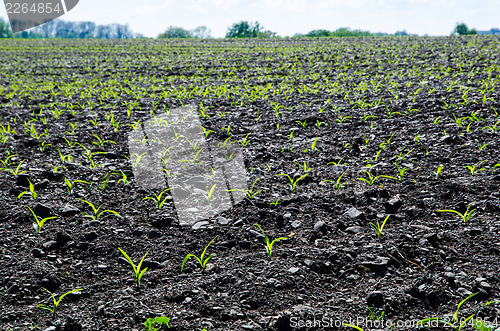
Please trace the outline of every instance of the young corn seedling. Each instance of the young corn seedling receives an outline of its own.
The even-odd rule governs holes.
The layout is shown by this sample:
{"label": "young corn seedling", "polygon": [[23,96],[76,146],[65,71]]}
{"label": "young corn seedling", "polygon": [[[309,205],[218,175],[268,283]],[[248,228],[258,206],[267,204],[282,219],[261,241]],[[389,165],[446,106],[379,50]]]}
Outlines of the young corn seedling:
{"label": "young corn seedling", "polygon": [[137,287],[139,288],[141,278],[148,269],[147,267],[141,270],[141,267],[144,260],[148,253],[147,251],[145,255],[144,255],[137,266],[137,268],[129,256],[120,248],[118,248],[118,249],[129,263],[132,266],[134,274],[135,274],[136,282]]}
{"label": "young corn seedling", "polygon": [[248,133],[243,140],[239,141],[240,144],[245,147],[248,145],[251,140],[249,139],[248,138],[251,133]]}
{"label": "young corn seedling", "polygon": [[152,200],[156,205],[159,211],[162,208],[163,204],[167,201],[168,197],[169,196],[165,197],[166,198],[162,200],[162,197],[163,193],[167,191],[172,189],[173,188],[168,188],[162,191],[157,195],[153,192],[154,197],[146,197],[141,200],[143,201],[148,200]]}
{"label": "young corn seedling", "polygon": [[6,168],[8,167],[3,168],[3,170],[11,173],[15,176],[19,175],[20,174],[26,173],[26,171],[24,170],[19,170],[23,162],[24,164],[24,160],[17,165],[15,169],[13,168]]}
{"label": "young corn seedling", "polygon": [[301,124],[302,128],[305,128],[307,125],[307,120],[302,121],[298,120],[297,120],[294,122]]}
{"label": "young corn seedling", "polygon": [[332,164],[333,165],[345,165],[345,163],[341,163],[342,161],[345,157],[344,155],[342,158],[340,158],[338,162],[333,161],[328,163],[328,165]]}
{"label": "young corn seedling", "polygon": [[452,210],[438,210],[438,212],[447,212],[454,213],[460,216],[464,222],[465,223],[467,223],[469,220],[474,214],[476,210],[477,209],[474,209],[469,211],[469,210],[471,206],[474,202],[472,202],[472,203],[468,205],[466,210],[463,214],[458,211]]}
{"label": "young corn seedling", "polygon": [[470,295],[459,303],[455,312],[452,316],[452,322],[445,319],[437,317],[429,318],[424,319],[418,322],[417,326],[424,327],[429,322],[434,321],[441,322],[456,331],[460,331],[464,326],[469,324],[470,319],[475,329],[485,331],[492,330],[484,326],[484,322],[481,320],[473,318],[475,314],[473,314],[466,318],[459,318],[459,312],[462,305],[468,300],[478,294],[478,292]]}
{"label": "young corn seedling", "polygon": [[28,206],[27,207],[31,212],[33,215],[35,222],[34,224],[33,222],[33,226],[36,231],[37,234],[39,234],[42,228],[42,227],[45,223],[48,220],[57,218],[56,216],[46,217],[48,218],[39,219],[38,217],[32,209]]}
{"label": "young corn seedling", "polygon": [[465,166],[465,168],[469,169],[469,170],[473,176],[477,174],[480,171],[484,171],[487,169],[485,168],[480,168],[478,169],[479,164],[480,164],[487,161],[480,161],[478,162],[472,166]]}
{"label": "young corn seedling", "polygon": [[385,311],[382,310],[379,316],[378,314],[377,316],[377,312],[381,309],[377,308],[375,308],[372,304],[372,307],[367,306],[367,308],[369,312],[369,318],[372,320],[381,320],[384,315],[385,315]]}
{"label": "young corn seedling", "polygon": [[90,163],[90,165],[89,166],[91,170],[94,170],[96,167],[101,166],[103,165],[100,164],[96,164],[93,159],[93,156],[97,154],[107,154],[104,152],[99,151],[93,152],[92,151],[81,144],[80,143],[76,143],[84,149],[86,158]]}
{"label": "young corn seedling", "polygon": [[287,237],[283,237],[277,238],[272,241],[270,241],[268,237],[264,232],[258,223],[254,224],[258,227],[264,236],[266,248],[266,252],[267,252],[269,258],[271,258],[272,254],[272,250],[274,243],[281,240],[285,240],[289,239]]}
{"label": "young corn seedling", "polygon": [[154,318],[149,318],[143,323],[144,327],[143,331],[161,331],[157,327],[162,325],[166,325],[168,329],[169,327],[170,329],[169,323],[170,321],[168,317],[159,316]]}
{"label": "young corn seedling", "polygon": [[269,203],[272,205],[277,206],[281,204],[279,197],[276,201]]}
{"label": "young corn seedling", "polygon": [[64,164],[66,162],[71,162],[72,160],[72,156],[69,154],[64,156],[60,150],[59,146],[56,148],[58,149],[58,153],[62,163]]}
{"label": "young corn seedling", "polygon": [[65,183],[68,188],[68,191],[71,196],[73,193],[73,189],[76,183],[79,183],[86,184],[90,185],[90,183],[85,181],[80,180],[76,180],[72,182],[65,177],[64,180]]}
{"label": "young corn seedling", "polygon": [[38,308],[44,309],[49,311],[52,312],[52,317],[55,318],[59,305],[62,299],[67,295],[78,291],[82,291],[84,289],[76,289],[65,293],[60,296],[58,300],[57,301],[54,295],[54,294],[45,288],[42,288],[46,291],[51,295],[53,302],[53,303],[52,307],[49,307],[42,304],[37,305]]}
{"label": "young corn seedling", "polygon": [[96,119],[98,118],[93,118],[95,119],[92,119],[86,122],[93,124],[92,125],[96,128],[97,128],[100,122]]}
{"label": "young corn seedling", "polygon": [[338,178],[335,182],[335,187],[337,190],[341,189],[343,185],[347,184],[347,180],[346,182],[341,182],[342,178],[347,171],[347,170],[343,172]]}
{"label": "young corn seedling", "polygon": [[4,170],[8,169],[8,168],[12,163],[9,162],[10,158],[11,158],[17,155],[18,154],[9,154],[5,160],[1,160],[0,158],[0,162],[3,166],[0,167],[0,170]]}
{"label": "young corn seedling", "polygon": [[121,172],[116,172],[112,173],[112,174],[120,176],[121,174],[121,178],[117,181],[118,184],[122,182],[125,185],[129,183],[128,176],[120,169],[118,170]]}
{"label": "young corn seedling", "polygon": [[482,145],[480,144],[478,144],[478,148],[480,151],[487,147],[489,144],[490,143],[486,143]]}
{"label": "young corn seedling", "polygon": [[97,187],[102,191],[103,191],[108,187],[109,187],[108,183],[111,178],[110,173],[106,173],[104,177],[103,177],[99,183],[97,183]]}
{"label": "young corn seedling", "polygon": [[369,176],[366,178],[358,178],[356,179],[364,181],[367,183],[371,186],[374,184],[377,179],[382,178],[387,178],[397,180],[397,178],[391,176],[385,175],[372,176],[370,172],[368,171],[361,171],[367,174]]}
{"label": "young corn seedling", "polygon": [[262,191],[263,190],[255,191],[254,192],[254,187],[256,183],[260,178],[259,176],[253,183],[250,189],[245,190],[243,189],[233,189],[229,190],[229,192],[236,191],[245,192],[249,199],[254,199],[256,195]]}
{"label": "young corn seedling", "polygon": [[200,257],[198,257],[192,254],[189,254],[185,257],[181,266],[181,273],[183,270],[184,266],[186,262],[189,258],[194,257],[199,263],[202,269],[205,269],[206,267],[207,262],[211,259],[214,253],[210,254],[205,260],[204,258],[205,254],[208,248],[212,243],[218,236],[214,237],[204,249]]}
{"label": "young corn seedling", "polygon": [[109,213],[122,217],[120,214],[115,211],[111,210],[104,210],[99,212],[100,208],[102,207],[104,203],[102,204],[97,208],[90,202],[87,201],[82,199],[77,198],[77,200],[79,200],[89,205],[92,209],[94,213],[93,215],[85,213],[83,213],[85,218],[86,217],[90,218],[93,220],[99,220],[100,217],[105,213]]}
{"label": "young corn seedling", "polygon": [[406,153],[404,153],[404,151],[406,147],[406,144],[402,149],[400,153],[394,156],[397,158],[398,158],[398,163],[403,162],[401,161],[406,160],[406,158],[410,153],[414,151],[414,149],[412,149]]}
{"label": "young corn seedling", "polygon": [[350,324],[346,323],[343,323],[344,326],[347,326],[355,329],[359,331],[364,331],[363,329],[355,325]]}
{"label": "young corn seedling", "polygon": [[40,145],[39,150],[42,152],[44,152],[47,147],[52,146],[52,144],[45,143],[47,142],[45,140],[41,142]]}
{"label": "young corn seedling", "polygon": [[180,160],[176,162],[181,163],[186,163],[184,162],[190,163],[194,166],[197,166],[205,162],[206,161],[197,161],[197,159],[200,153],[204,148],[200,148],[195,154],[192,160]]}
{"label": "young corn seedling", "polygon": [[409,168],[402,168],[397,164],[394,165],[397,167],[398,171],[398,177],[401,182],[403,179],[404,173],[409,170],[411,169]]}
{"label": "young corn seedling", "polygon": [[311,151],[312,153],[316,148],[316,146],[318,138],[315,138],[311,143],[310,148],[305,149],[303,152]]}
{"label": "young corn seedling", "polygon": [[216,184],[213,184],[211,188],[205,192],[202,192],[202,193],[207,201],[208,204],[210,204],[212,199],[212,197],[216,187]]}
{"label": "young corn seedling", "polygon": [[371,226],[375,231],[379,239],[381,237],[383,229],[387,221],[390,216],[391,215],[387,215],[387,216],[382,223],[381,225],[377,219],[376,224],[372,222],[369,223]]}
{"label": "young corn seedling", "polygon": [[102,140],[98,135],[94,134],[93,135],[96,139],[96,141],[91,142],[101,148],[105,143],[109,143],[116,144],[116,142],[111,140]]}
{"label": "young corn seedling", "polygon": [[61,169],[65,169],[67,168],[63,165],[59,166],[55,166],[51,164],[47,163],[44,165],[50,166],[52,170],[53,175],[58,174]]}
{"label": "young corn seedling", "polygon": [[499,127],[497,127],[500,122],[500,120],[498,121],[493,125],[489,126],[486,126],[481,129],[484,130],[488,129],[492,131],[493,132],[497,132],[498,128]]}
{"label": "young corn seedling", "polygon": [[496,164],[495,164],[492,169],[492,174],[494,172],[496,168],[500,167],[500,163]]}
{"label": "young corn seedling", "polygon": [[335,120],[338,121],[336,122],[342,123],[346,120],[352,118],[352,116],[344,116],[343,118],[341,114],[337,112],[337,114],[339,118]]}
{"label": "young corn seedling", "polygon": [[444,167],[443,165],[439,164],[437,169],[435,173],[436,175],[436,179],[438,179]]}
{"label": "young corn seedling", "polygon": [[27,179],[29,183],[29,191],[24,191],[22,192],[18,195],[17,199],[19,199],[26,194],[30,194],[32,198],[36,200],[36,199],[38,195],[35,191],[34,187],[30,180],[28,179]]}
{"label": "young corn seedling", "polygon": [[305,173],[309,172],[310,170],[311,172],[311,168],[307,166],[307,164],[304,160],[302,165],[299,163],[296,162],[294,163],[300,166],[302,166],[302,171]]}
{"label": "young corn seedling", "polygon": [[296,179],[293,177],[287,174],[278,174],[275,176],[285,176],[289,179],[290,183],[290,188],[293,194],[294,193],[295,193],[296,186],[300,180],[304,179],[307,175],[307,174],[308,173],[304,174],[303,175]]}
{"label": "young corn seedling", "polygon": [[209,129],[207,129],[202,126],[202,127],[205,137],[209,137],[207,136],[211,133],[214,133],[214,131]]}

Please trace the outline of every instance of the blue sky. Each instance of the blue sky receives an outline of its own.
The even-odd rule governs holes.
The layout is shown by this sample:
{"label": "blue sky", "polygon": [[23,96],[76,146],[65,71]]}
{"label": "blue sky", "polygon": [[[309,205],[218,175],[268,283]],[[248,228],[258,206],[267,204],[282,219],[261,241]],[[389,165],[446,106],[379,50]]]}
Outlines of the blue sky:
{"label": "blue sky", "polygon": [[[296,33],[306,33],[314,29],[322,29],[334,30],[340,27],[390,33],[404,29],[411,33],[435,35],[449,35],[457,22],[465,22],[468,26],[483,30],[488,30],[493,27],[500,27],[500,1],[496,0],[181,0],[80,0],[79,4],[62,19],[76,21],[89,20],[101,24],[117,23],[128,24],[134,31],[150,37],[155,37],[169,26],[180,26],[190,30],[202,24],[211,29],[213,37],[223,37],[231,24],[243,20],[260,22],[261,26],[282,36],[290,36]],[[5,8],[1,8],[0,16],[6,18]]]}

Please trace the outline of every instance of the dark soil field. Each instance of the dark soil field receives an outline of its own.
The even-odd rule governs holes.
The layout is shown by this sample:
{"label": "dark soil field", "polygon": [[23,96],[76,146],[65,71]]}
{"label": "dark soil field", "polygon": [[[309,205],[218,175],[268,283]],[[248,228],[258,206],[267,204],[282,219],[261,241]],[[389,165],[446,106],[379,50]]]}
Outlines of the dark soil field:
{"label": "dark soil field", "polygon": [[[0,330],[164,330],[167,325],[145,326],[146,320],[167,316],[172,330],[418,330],[417,322],[427,319],[430,330],[500,330],[500,258],[500,40],[496,37],[431,37],[253,40],[163,41],[13,40],[0,42]],[[53,309],[53,299],[73,290],[61,299],[55,314],[39,305]],[[147,268],[138,282],[131,264],[118,248],[130,256],[138,274]],[[280,239],[267,251],[266,240]],[[190,132],[204,139],[187,139]]]}

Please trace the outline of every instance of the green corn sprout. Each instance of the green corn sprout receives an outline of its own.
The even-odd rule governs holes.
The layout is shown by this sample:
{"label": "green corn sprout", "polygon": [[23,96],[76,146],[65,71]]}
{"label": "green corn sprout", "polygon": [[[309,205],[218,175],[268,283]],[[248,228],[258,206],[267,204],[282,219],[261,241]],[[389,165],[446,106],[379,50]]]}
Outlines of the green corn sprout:
{"label": "green corn sprout", "polygon": [[302,165],[299,163],[296,162],[294,163],[300,166],[302,166],[303,173],[304,171],[305,173],[311,171],[311,168],[307,166],[307,164],[304,160]]}
{"label": "green corn sprout", "polygon": [[361,180],[367,182],[371,187],[374,183],[376,179],[377,180],[379,178],[387,178],[397,180],[397,178],[390,176],[384,175],[372,176],[369,171],[361,171],[368,175],[368,178],[358,178],[358,180]]}
{"label": "green corn sprout", "polygon": [[466,210],[463,214],[457,211],[453,210],[438,210],[438,212],[447,212],[454,213],[460,216],[464,222],[465,223],[467,223],[469,220],[474,214],[476,210],[477,209],[470,210],[469,212],[469,210],[471,206],[474,202],[473,202],[468,205]]}
{"label": "green corn sprout", "polygon": [[144,327],[143,331],[157,331],[161,330],[157,328],[157,326],[162,325],[166,325],[168,329],[169,327],[170,329],[169,323],[170,321],[168,317],[159,317],[161,316],[153,318],[149,318],[143,323]]}
{"label": "green corn sprout", "polygon": [[477,292],[470,295],[459,303],[455,312],[452,316],[452,321],[447,321],[449,320],[438,318],[440,317],[427,318],[420,321],[418,323],[419,326],[424,327],[424,323],[425,324],[431,321],[436,321],[441,322],[457,331],[459,331],[466,325],[468,321],[472,319],[473,324],[478,326],[483,325],[483,328],[477,330],[489,330],[488,328],[484,327],[483,322],[479,320],[473,319],[474,313],[462,321],[459,318],[459,312],[462,305],[468,300],[478,294]]}
{"label": "green corn sprout", "polygon": [[92,135],[98,140],[94,141],[93,140],[93,144],[97,145],[98,147],[102,147],[105,143],[109,143],[116,144],[116,142],[111,140],[102,140],[98,135],[94,134]]}
{"label": "green corn sprout", "polygon": [[334,161],[328,163],[329,166],[331,164],[336,165],[343,165],[346,163],[341,163],[342,161],[345,157],[344,155],[338,162],[334,162]]}
{"label": "green corn sprout", "polygon": [[19,171],[21,166],[23,162],[24,164],[24,160],[20,162],[15,169],[11,168],[4,168],[3,170],[11,173],[15,176],[19,176],[17,175],[25,173],[27,172],[24,170]]}
{"label": "green corn sprout", "polygon": [[93,220],[99,220],[100,217],[105,213],[111,213],[120,217],[122,217],[120,214],[115,211],[111,210],[104,210],[99,212],[100,208],[102,207],[104,203],[102,204],[97,208],[95,208],[95,207],[92,203],[82,199],[77,198],[77,200],[79,200],[86,203],[87,204],[91,207],[94,213],[94,215],[86,214],[88,213],[83,213],[85,218],[86,217],[90,218]]}
{"label": "green corn sprout", "polygon": [[300,180],[304,179],[307,175],[307,174],[308,173],[304,174],[298,178],[296,179],[293,177],[287,174],[278,174],[275,176],[285,176],[289,179],[290,183],[290,186],[292,193],[295,193],[296,186]]}
{"label": "green corn sprout", "polygon": [[335,120],[338,121],[336,122],[342,123],[347,119],[349,119],[353,117],[351,116],[344,116],[343,118],[341,114],[337,112],[337,114],[339,118]]}
{"label": "green corn sprout", "polygon": [[294,122],[301,124],[301,125],[304,129],[307,125],[307,120],[302,121],[298,120],[297,120]]}
{"label": "green corn sprout", "polygon": [[48,220],[57,218],[56,216],[46,217],[48,218],[39,219],[38,217],[32,209],[28,206],[27,207],[31,212],[32,213],[36,223],[33,223],[33,226],[36,231],[37,234],[39,234],[42,228],[42,227],[45,223]]}
{"label": "green corn sprout", "polygon": [[500,120],[498,121],[493,125],[489,126],[486,126],[481,129],[483,130],[488,129],[492,131],[493,132],[497,132],[498,128],[499,127],[497,127],[500,122]]}
{"label": "green corn sprout", "polygon": [[352,325],[347,323],[343,323],[344,326],[347,326],[355,329],[359,331],[363,331],[363,329],[355,325]]}
{"label": "green corn sprout", "polygon": [[168,197],[168,196],[163,199],[162,201],[162,197],[163,193],[167,191],[172,189],[173,188],[168,188],[162,191],[157,195],[153,192],[151,193],[155,196],[153,197],[146,197],[142,199],[143,200],[141,201],[150,200],[154,201],[158,209],[160,210],[165,202],[167,201]]}
{"label": "green corn sprout", "polygon": [[204,258],[205,254],[208,248],[212,243],[218,236],[214,237],[204,249],[200,257],[194,256],[196,255],[190,254],[186,255],[181,266],[181,273],[183,270],[184,266],[186,262],[189,258],[194,257],[199,263],[202,269],[205,269],[206,267],[207,262],[211,259],[214,254],[215,253],[210,254],[205,260]]}
{"label": "green corn sprout", "polygon": [[311,151],[312,153],[316,148],[316,146],[318,138],[315,138],[311,143],[311,144],[310,148],[304,150],[303,152]]}
{"label": "green corn sprout", "polygon": [[137,288],[138,286],[139,288],[141,278],[148,269],[147,267],[141,270],[141,267],[144,260],[148,253],[147,251],[145,255],[144,255],[137,266],[137,268],[129,256],[120,248],[117,249],[123,254],[123,255],[132,267],[135,275]]}
{"label": "green corn sprout", "polygon": [[209,134],[214,132],[213,130],[207,129],[205,129],[202,125],[202,127],[205,137],[208,137]]}
{"label": "green corn sprout", "polygon": [[122,176],[118,181],[117,183],[123,182],[124,186],[125,185],[129,183],[128,176],[120,169],[118,170],[121,172],[116,172],[112,173],[112,174],[120,176],[120,175]]}
{"label": "green corn sprout", "polygon": [[443,165],[439,164],[437,169],[435,173],[436,175],[436,179],[438,179],[444,167]]}
{"label": "green corn sprout", "polygon": [[387,216],[382,223],[381,225],[377,219],[376,224],[372,222],[369,223],[375,231],[378,237],[380,238],[384,227],[387,221],[390,216],[391,215],[387,215]]}
{"label": "green corn sprout", "polygon": [[180,160],[176,162],[180,163],[187,162],[193,164],[191,165],[197,166],[205,162],[206,161],[197,161],[197,159],[200,153],[204,148],[200,148],[195,154],[192,160]]}
{"label": "green corn sprout", "polygon": [[4,166],[0,168],[0,170],[4,170],[8,169],[8,167],[12,164],[9,162],[10,158],[11,158],[17,155],[18,154],[10,154],[10,156],[9,154],[5,160],[1,160],[0,158],[0,163],[4,164],[2,165]]}
{"label": "green corn sprout", "polygon": [[344,175],[347,171],[347,170],[343,172],[336,181],[335,183],[335,187],[337,190],[341,188],[341,187],[347,183],[347,181],[342,183],[341,184],[341,180]]}
{"label": "green corn sprout", "polygon": [[242,146],[246,147],[249,143],[252,140],[248,139],[248,138],[251,133],[248,133],[243,140],[239,141]]}
{"label": "green corn sprout", "polygon": [[255,191],[254,192],[254,187],[256,183],[260,178],[259,176],[253,183],[250,189],[232,189],[228,190],[229,192],[236,191],[245,192],[249,199],[254,199],[255,196],[263,190]]}
{"label": "green corn sprout", "polygon": [[73,194],[73,188],[76,183],[89,184],[90,186],[90,183],[85,181],[80,180],[76,180],[72,182],[65,177],[64,176],[64,181],[67,187],[68,187],[68,191],[70,195]]}
{"label": "green corn sprout", "polygon": [[269,203],[272,205],[276,206],[281,204],[279,197],[276,201]]}
{"label": "green corn sprout", "polygon": [[401,182],[403,179],[404,173],[409,170],[411,169],[409,168],[402,168],[397,164],[394,165],[397,167],[399,175],[398,173],[398,177]]}
{"label": "green corn sprout", "polygon": [[483,150],[485,148],[490,144],[488,143],[486,143],[483,145],[478,144],[478,148],[479,150]]}
{"label": "green corn sprout", "polygon": [[72,160],[72,156],[69,154],[64,156],[60,150],[59,146],[56,148],[58,149],[58,153],[62,163],[64,164],[66,162],[71,162]]}
{"label": "green corn sprout", "polygon": [[265,240],[266,250],[267,253],[269,258],[271,258],[272,254],[272,249],[275,242],[282,240],[286,240],[289,238],[283,237],[277,238],[272,241],[270,241],[270,240],[266,234],[264,232],[261,227],[258,223],[254,224],[258,227],[264,236]]}
{"label": "green corn sprout", "polygon": [[50,307],[40,304],[36,306],[39,308],[44,309],[49,311],[52,312],[52,317],[54,318],[56,315],[58,308],[59,305],[62,299],[67,295],[78,291],[82,291],[84,289],[76,289],[65,293],[60,296],[58,300],[56,300],[54,294],[45,288],[42,288],[50,294],[53,300],[53,305],[51,309]]}
{"label": "green corn sprout", "polygon": [[202,192],[202,193],[205,197],[208,203],[210,204],[212,199],[213,194],[216,187],[216,184],[213,184],[211,188],[205,192]]}
{"label": "green corn sprout", "polygon": [[384,315],[385,315],[385,311],[382,310],[379,316],[376,315],[378,309],[373,306],[375,305],[372,305],[372,307],[367,306],[367,308],[369,312],[369,318],[373,320],[381,320]]}
{"label": "green corn sprout", "polygon": [[29,191],[24,191],[19,194],[17,198],[18,199],[19,199],[26,194],[30,194],[33,199],[36,199],[38,195],[35,191],[34,187],[30,180],[28,179],[27,179],[29,183]]}
{"label": "green corn sprout", "polygon": [[477,169],[478,165],[487,161],[480,161],[478,162],[472,166],[465,166],[465,168],[469,169],[469,170],[473,176],[477,174],[479,171],[483,171],[487,169],[485,168],[483,168]]}

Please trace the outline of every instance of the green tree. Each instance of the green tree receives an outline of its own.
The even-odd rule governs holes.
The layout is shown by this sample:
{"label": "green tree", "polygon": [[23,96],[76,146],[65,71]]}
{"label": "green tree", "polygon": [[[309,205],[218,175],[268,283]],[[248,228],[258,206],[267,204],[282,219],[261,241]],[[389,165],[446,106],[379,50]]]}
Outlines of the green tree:
{"label": "green tree", "polygon": [[209,29],[205,26],[199,26],[191,31],[193,37],[202,39],[206,39],[211,38],[211,30]]}
{"label": "green tree", "polygon": [[255,38],[259,37],[259,32],[261,32],[261,28],[259,23],[257,21],[253,24],[246,21],[241,21],[241,22],[233,24],[229,29],[226,35],[226,38]]}
{"label": "green tree", "polygon": [[158,36],[159,39],[172,38],[193,38],[193,33],[190,31],[180,27],[171,26],[167,28],[165,32],[164,32]]}
{"label": "green tree", "polygon": [[0,19],[0,38],[12,38],[13,36],[9,23],[8,23],[1,18]]}
{"label": "green tree", "polygon": [[472,35],[477,34],[477,31],[474,29],[469,29],[467,25],[466,24],[462,22],[463,23],[457,23],[457,24],[453,32],[453,34],[460,35]]}
{"label": "green tree", "polygon": [[319,29],[317,30],[313,30],[309,32],[304,36],[308,37],[328,37],[332,36],[332,33],[330,31],[323,29]]}

